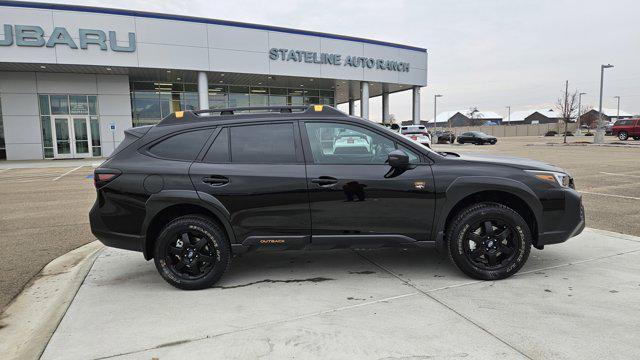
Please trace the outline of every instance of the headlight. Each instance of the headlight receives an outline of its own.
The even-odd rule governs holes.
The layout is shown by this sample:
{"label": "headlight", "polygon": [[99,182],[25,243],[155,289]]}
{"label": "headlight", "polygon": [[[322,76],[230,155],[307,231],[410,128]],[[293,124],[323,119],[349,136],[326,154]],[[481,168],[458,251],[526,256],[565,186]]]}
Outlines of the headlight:
{"label": "headlight", "polygon": [[539,179],[545,181],[549,182],[554,183],[562,187],[570,187],[570,175],[564,173],[556,172],[544,171],[528,170],[524,170]]}

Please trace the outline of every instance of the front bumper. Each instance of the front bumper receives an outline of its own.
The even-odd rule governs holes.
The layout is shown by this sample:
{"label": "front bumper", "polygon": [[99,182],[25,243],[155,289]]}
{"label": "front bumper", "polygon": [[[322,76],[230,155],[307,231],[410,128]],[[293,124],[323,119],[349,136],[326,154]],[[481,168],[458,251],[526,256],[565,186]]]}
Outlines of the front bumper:
{"label": "front bumper", "polygon": [[543,212],[543,223],[539,228],[540,231],[538,235],[537,244],[539,246],[564,242],[570,238],[575,236],[581,233],[585,227],[585,214],[582,202],[582,197],[580,193],[572,189],[564,189],[564,208],[561,210],[552,210]]}

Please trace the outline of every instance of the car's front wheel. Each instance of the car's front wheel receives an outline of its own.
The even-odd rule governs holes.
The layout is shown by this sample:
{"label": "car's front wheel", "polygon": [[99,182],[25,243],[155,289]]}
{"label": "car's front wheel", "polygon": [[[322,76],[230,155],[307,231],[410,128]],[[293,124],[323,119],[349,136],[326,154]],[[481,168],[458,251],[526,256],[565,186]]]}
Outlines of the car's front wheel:
{"label": "car's front wheel", "polygon": [[618,136],[619,140],[620,140],[624,141],[628,139],[628,133],[624,131],[620,131],[622,132],[619,132]]}
{"label": "car's front wheel", "polygon": [[458,213],[447,230],[447,238],[450,257],[459,269],[472,278],[484,280],[494,280],[506,278],[518,272],[528,258],[531,247],[531,232],[525,221],[516,211],[502,204],[486,202],[471,206]]}
{"label": "car's front wheel", "polygon": [[205,216],[197,215],[186,215],[173,220],[164,227],[155,243],[154,254],[154,260],[157,270],[168,283],[178,288],[188,290],[196,290],[210,287],[220,279],[227,269],[230,263],[230,248],[225,232],[213,221]]}
{"label": "car's front wheel", "polygon": [[640,140],[640,136],[634,136],[633,139],[636,140]]}

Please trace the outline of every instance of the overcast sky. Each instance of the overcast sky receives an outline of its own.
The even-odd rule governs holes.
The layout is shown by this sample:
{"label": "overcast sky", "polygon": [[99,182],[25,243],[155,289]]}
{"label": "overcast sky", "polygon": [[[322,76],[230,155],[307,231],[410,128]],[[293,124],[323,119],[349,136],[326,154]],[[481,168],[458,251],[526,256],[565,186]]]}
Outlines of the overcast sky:
{"label": "overcast sky", "polygon": [[[148,0],[64,0],[70,4],[122,8],[256,23],[369,38],[427,48],[429,55],[428,84],[422,91],[421,107],[423,120],[433,117],[433,93],[444,94],[438,101],[438,111],[465,109],[472,106],[506,115],[506,106],[510,104],[512,111],[552,107],[564,89],[564,81],[569,79],[571,91],[577,89],[588,94],[583,97],[583,104],[597,107],[599,86],[600,64],[612,63],[615,68],[606,70],[603,107],[616,108],[615,94],[621,96],[621,109],[640,115],[640,2],[631,0],[479,0],[473,1],[431,0],[401,1],[397,0],[367,1],[290,1],[192,0],[188,1]],[[411,117],[411,93],[404,92],[390,96],[390,110],[400,121]],[[380,98],[371,100],[371,118],[381,118]]]}

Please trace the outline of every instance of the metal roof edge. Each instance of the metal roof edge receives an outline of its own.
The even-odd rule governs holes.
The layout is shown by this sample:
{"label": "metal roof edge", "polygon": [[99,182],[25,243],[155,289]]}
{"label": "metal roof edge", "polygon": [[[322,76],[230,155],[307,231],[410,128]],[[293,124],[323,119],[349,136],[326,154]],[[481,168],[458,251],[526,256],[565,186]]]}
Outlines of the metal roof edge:
{"label": "metal roof edge", "polygon": [[170,20],[220,25],[279,32],[302,35],[322,37],[332,39],[366,43],[426,53],[427,49],[423,48],[376,40],[305,30],[287,28],[275,26],[206,18],[148,12],[143,11],[108,8],[63,4],[56,4],[36,2],[28,2],[0,0],[0,6],[41,9],[84,12],[115,15],[132,16],[166,20]]}

